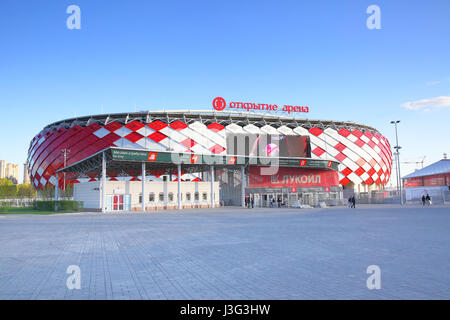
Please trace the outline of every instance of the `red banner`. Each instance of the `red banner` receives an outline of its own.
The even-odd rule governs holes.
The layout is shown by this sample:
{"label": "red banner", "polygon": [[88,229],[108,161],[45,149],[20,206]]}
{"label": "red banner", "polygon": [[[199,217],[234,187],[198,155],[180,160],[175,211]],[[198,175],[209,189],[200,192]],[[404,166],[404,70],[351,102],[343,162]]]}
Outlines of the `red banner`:
{"label": "red banner", "polygon": [[423,186],[423,178],[421,177],[418,177],[414,178],[404,179],[403,184],[404,187],[412,187]]}
{"label": "red banner", "polygon": [[446,184],[446,178],[444,174],[439,174],[441,175],[436,175],[428,176],[424,177],[424,186],[445,186]]}
{"label": "red banner", "polygon": [[305,187],[314,187],[335,186],[339,185],[338,173],[336,171],[328,170],[321,170],[298,168],[294,168],[282,167],[278,168],[278,172],[272,175],[261,175],[260,170],[263,167],[254,166],[250,166],[249,171],[249,187]]}
{"label": "red banner", "polygon": [[419,177],[414,178],[404,179],[404,186],[407,187],[429,186],[446,186],[450,185],[450,174],[437,174],[439,175],[434,175]]}

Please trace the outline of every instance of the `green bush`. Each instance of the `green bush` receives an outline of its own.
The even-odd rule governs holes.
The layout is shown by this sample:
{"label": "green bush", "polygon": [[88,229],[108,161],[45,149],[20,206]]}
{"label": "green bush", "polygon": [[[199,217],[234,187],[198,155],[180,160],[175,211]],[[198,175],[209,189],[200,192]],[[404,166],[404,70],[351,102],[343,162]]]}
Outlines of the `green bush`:
{"label": "green bush", "polygon": [[61,200],[57,201],[49,200],[45,200],[43,201],[34,201],[33,205],[33,209],[35,210],[42,211],[55,211],[55,206],[57,209],[57,211],[72,212],[78,212],[83,210],[83,203],[81,202],[70,200]]}
{"label": "green bush", "polygon": [[82,210],[83,208],[83,203],[81,202],[70,200],[60,200],[62,201],[58,201],[58,210],[61,211],[71,211],[78,212]]}
{"label": "green bush", "polygon": [[54,201],[47,200],[45,201],[34,201],[33,205],[33,209],[35,210],[42,211],[54,211],[55,207],[55,205]]}
{"label": "green bush", "polygon": [[10,206],[8,202],[1,202],[0,205],[0,213],[4,213],[8,212],[8,210]]}

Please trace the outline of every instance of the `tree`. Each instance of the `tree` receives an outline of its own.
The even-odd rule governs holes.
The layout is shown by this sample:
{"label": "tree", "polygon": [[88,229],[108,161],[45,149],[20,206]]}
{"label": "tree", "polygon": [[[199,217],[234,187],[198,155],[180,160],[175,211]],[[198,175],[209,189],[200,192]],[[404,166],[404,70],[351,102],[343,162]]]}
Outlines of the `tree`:
{"label": "tree", "polygon": [[45,199],[53,199],[55,195],[55,187],[52,185],[51,184],[44,186],[43,189],[39,192],[41,196]]}
{"label": "tree", "polygon": [[9,180],[14,184],[12,185],[17,185],[18,183],[17,179],[15,177],[11,176],[9,177],[5,178]]}
{"label": "tree", "polygon": [[0,180],[0,198],[5,199],[12,199],[16,197],[16,187],[17,186],[13,185],[13,182],[7,179],[3,178],[1,179]]}
{"label": "tree", "polygon": [[31,184],[27,183],[28,184],[22,184],[18,186],[17,195],[18,198],[35,198],[37,194],[34,188]]}
{"label": "tree", "polygon": [[66,185],[65,190],[60,190],[61,197],[65,198],[69,198],[73,197],[73,193],[74,187],[72,183],[70,183]]}

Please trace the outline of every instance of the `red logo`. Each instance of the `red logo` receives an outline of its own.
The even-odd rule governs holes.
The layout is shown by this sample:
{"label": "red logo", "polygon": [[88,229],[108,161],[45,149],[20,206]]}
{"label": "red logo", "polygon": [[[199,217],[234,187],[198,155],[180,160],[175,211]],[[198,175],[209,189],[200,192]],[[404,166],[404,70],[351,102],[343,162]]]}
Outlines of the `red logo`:
{"label": "red logo", "polygon": [[226,106],[226,103],[224,99],[220,97],[216,97],[213,101],[213,106],[215,110],[220,111],[224,110]]}
{"label": "red logo", "polygon": [[191,158],[191,163],[195,164],[196,162],[197,164],[198,159],[198,155],[192,155]]}
{"label": "red logo", "polygon": [[228,164],[232,165],[236,164],[237,157],[230,157],[228,161]]}
{"label": "red logo", "polygon": [[307,160],[301,160],[299,164],[299,166],[304,167],[302,166],[306,166],[307,162]]}
{"label": "red logo", "polygon": [[157,157],[157,153],[155,152],[150,152],[147,160],[150,161],[156,161]]}

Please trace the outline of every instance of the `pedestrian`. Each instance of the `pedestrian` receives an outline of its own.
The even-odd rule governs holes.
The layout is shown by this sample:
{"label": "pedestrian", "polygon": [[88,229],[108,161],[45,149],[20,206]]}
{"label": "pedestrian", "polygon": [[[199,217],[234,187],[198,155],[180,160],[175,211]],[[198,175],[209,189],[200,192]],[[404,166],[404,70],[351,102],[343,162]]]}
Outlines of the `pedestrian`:
{"label": "pedestrian", "polygon": [[425,195],[422,195],[422,198],[421,198],[423,206],[425,206],[426,199]]}
{"label": "pedestrian", "polygon": [[352,197],[353,196],[349,197],[348,202],[348,207],[351,208],[352,206]]}
{"label": "pedestrian", "polygon": [[278,207],[281,208],[281,198],[279,197],[277,201],[278,201]]}
{"label": "pedestrian", "polygon": [[354,194],[352,197],[352,208],[355,208],[356,202]]}
{"label": "pedestrian", "polygon": [[254,196],[252,196],[251,199],[251,208],[254,208]]}
{"label": "pedestrian", "polygon": [[431,199],[431,198],[427,192],[426,199],[427,205],[430,206],[432,204]]}

